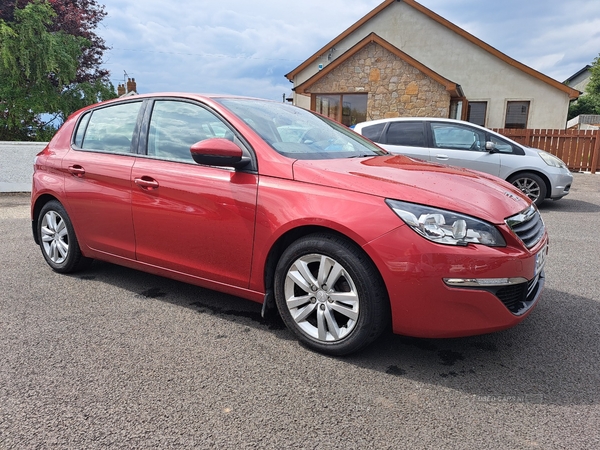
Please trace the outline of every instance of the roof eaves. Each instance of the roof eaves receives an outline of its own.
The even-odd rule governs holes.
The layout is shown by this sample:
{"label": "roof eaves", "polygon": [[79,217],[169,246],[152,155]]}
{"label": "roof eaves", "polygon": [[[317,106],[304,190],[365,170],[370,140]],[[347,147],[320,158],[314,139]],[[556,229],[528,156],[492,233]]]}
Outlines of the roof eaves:
{"label": "roof eaves", "polygon": [[386,0],[381,4],[370,12],[323,47],[300,65],[284,76],[293,83],[293,79],[296,75],[307,67],[330,49],[334,47],[345,38],[353,33],[354,31],[367,22],[397,0]]}
{"label": "roof eaves", "polygon": [[446,19],[425,7],[414,0],[401,0],[409,5],[451,30],[508,64],[568,94],[570,99],[575,99],[579,97],[579,91],[568,86],[512,58],[488,44]]}

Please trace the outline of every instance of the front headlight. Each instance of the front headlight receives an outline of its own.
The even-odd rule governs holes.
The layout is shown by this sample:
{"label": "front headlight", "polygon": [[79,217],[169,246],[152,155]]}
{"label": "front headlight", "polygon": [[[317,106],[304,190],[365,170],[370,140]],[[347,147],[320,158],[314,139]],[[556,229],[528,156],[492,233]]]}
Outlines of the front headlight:
{"label": "front headlight", "polygon": [[552,167],[562,168],[567,169],[567,167],[563,161],[559,158],[553,155],[543,151],[538,151],[539,156],[541,157],[546,164]]}
{"label": "front headlight", "polygon": [[428,240],[441,244],[465,246],[471,243],[498,247],[506,245],[505,241],[497,228],[493,225],[483,221],[466,215],[422,205],[387,199],[386,202],[401,219],[416,232]]}

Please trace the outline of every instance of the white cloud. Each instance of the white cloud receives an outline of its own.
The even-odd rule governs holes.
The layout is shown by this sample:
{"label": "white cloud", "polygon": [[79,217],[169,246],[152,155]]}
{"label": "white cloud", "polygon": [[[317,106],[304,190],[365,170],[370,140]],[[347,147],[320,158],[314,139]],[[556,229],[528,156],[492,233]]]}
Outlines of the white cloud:
{"label": "white cloud", "polygon": [[[172,91],[187,91],[241,94],[277,99],[290,91],[291,85],[283,76],[379,4],[381,0],[306,0],[300,3],[259,0],[251,2],[236,0],[217,2],[213,0],[181,0],[177,2],[124,0],[101,0],[108,14],[98,30],[112,49],[105,54],[105,67],[111,71],[114,85],[123,81],[123,71],[136,78],[139,92]],[[542,0],[493,2],[478,0],[421,0],[422,4],[512,57],[561,81],[592,61],[600,51],[600,11],[595,0]]]}

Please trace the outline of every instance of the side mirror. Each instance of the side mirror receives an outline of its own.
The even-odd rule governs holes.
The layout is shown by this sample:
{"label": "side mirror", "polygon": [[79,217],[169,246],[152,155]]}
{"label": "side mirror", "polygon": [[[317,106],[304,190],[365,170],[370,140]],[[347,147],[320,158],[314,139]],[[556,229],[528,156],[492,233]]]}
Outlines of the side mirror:
{"label": "side mirror", "polygon": [[238,169],[244,167],[250,162],[250,158],[243,155],[243,150],[230,140],[221,138],[212,138],[197,142],[189,149],[192,157],[197,164],[225,167],[232,167]]}
{"label": "side mirror", "polygon": [[496,145],[494,142],[488,141],[487,141],[485,145],[485,149],[489,152],[491,153],[495,153],[496,151]]}

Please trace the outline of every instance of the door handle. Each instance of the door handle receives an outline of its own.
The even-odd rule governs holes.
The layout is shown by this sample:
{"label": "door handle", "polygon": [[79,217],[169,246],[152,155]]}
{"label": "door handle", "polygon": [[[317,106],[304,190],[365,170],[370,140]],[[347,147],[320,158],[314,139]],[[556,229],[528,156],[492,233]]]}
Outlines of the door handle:
{"label": "door handle", "polygon": [[159,183],[155,180],[152,178],[147,176],[143,176],[143,177],[134,179],[135,184],[139,186],[140,188],[145,189],[150,191],[158,188],[159,187]]}
{"label": "door handle", "polygon": [[70,165],[72,166],[68,166],[68,171],[73,175],[81,178],[82,177],[83,177],[85,173],[85,170],[82,166],[78,165]]}
{"label": "door handle", "polygon": [[443,154],[437,154],[436,157],[436,159],[441,160],[447,160],[450,158],[447,155]]}

